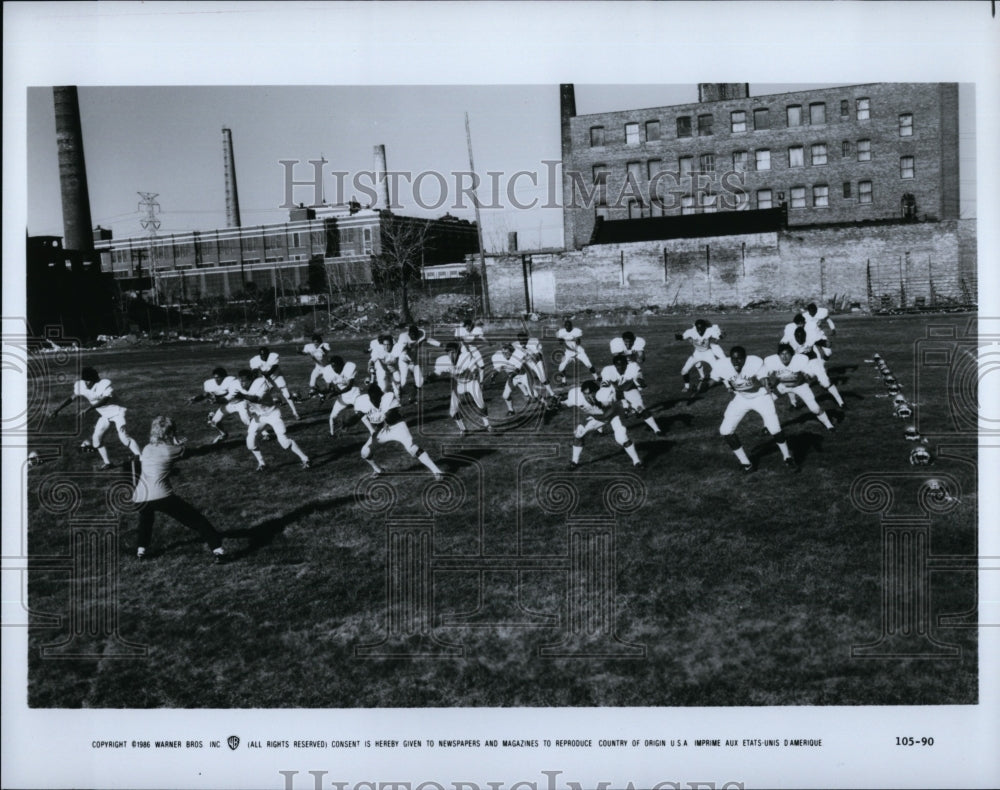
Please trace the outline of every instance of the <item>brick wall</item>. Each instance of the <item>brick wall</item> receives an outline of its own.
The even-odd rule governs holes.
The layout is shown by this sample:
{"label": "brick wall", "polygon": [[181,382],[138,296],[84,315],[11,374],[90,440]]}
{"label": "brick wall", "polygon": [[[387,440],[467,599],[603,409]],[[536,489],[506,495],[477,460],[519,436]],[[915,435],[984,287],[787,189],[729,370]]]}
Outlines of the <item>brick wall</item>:
{"label": "brick wall", "polygon": [[[942,222],[801,229],[737,236],[591,246],[579,251],[533,257],[526,269],[536,312],[553,312],[647,306],[746,305],[758,302],[826,301],[836,296],[868,305],[870,273],[873,306],[881,305],[883,296],[895,307],[903,300],[910,307],[919,299],[964,302],[975,267],[975,220],[951,220]],[[489,258],[488,266],[491,306],[498,315],[525,313],[525,275],[520,256]]]}

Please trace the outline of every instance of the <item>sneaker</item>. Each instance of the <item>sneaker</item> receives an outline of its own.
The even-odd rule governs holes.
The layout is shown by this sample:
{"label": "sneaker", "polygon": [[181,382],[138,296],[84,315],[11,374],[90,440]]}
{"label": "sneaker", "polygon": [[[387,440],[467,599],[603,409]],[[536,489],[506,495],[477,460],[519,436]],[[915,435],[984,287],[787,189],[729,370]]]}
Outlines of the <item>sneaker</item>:
{"label": "sneaker", "polygon": [[136,557],[137,561],[144,562],[147,558],[146,554],[145,549],[140,547],[137,551]]}
{"label": "sneaker", "polygon": [[207,425],[210,427],[214,427],[213,416],[214,418],[215,410],[208,412],[207,419]]}
{"label": "sneaker", "polygon": [[212,440],[212,444],[216,444],[228,438],[228,432],[222,431]]}
{"label": "sneaker", "polygon": [[311,465],[309,460],[308,459],[306,460],[301,462],[301,467],[303,470],[307,470],[311,469]]}
{"label": "sneaker", "polygon": [[571,461],[568,466],[567,468],[571,471],[575,471],[579,469],[581,465],[577,462],[573,462]]}
{"label": "sneaker", "polygon": [[793,471],[798,471],[798,465],[794,458],[790,457],[783,460],[786,467]]}
{"label": "sneaker", "polygon": [[682,388],[681,392],[688,392],[692,389],[691,388],[689,383],[685,383]]}
{"label": "sneaker", "polygon": [[665,434],[663,430],[661,429],[657,429],[653,431],[655,437],[663,437]]}
{"label": "sneaker", "polygon": [[750,474],[756,471],[756,466],[753,462],[748,464],[742,464],[742,470],[744,474]]}
{"label": "sneaker", "polygon": [[641,461],[640,461],[633,464],[633,468],[637,470],[643,470],[646,468],[645,464]]}
{"label": "sneaker", "polygon": [[382,469],[373,470],[373,471],[371,475],[372,478],[378,478],[382,476],[384,472]]}
{"label": "sneaker", "polygon": [[227,554],[222,553],[218,553],[213,551],[212,560],[212,565],[218,565],[225,564],[228,560]]}
{"label": "sneaker", "polygon": [[441,482],[445,479],[442,473],[436,473],[432,475],[435,482]]}
{"label": "sneaker", "polygon": [[97,467],[97,471],[106,471],[114,469],[114,464],[110,463],[104,463]]}
{"label": "sneaker", "polygon": [[265,471],[266,469],[266,464],[263,463],[259,463],[256,469],[256,472],[261,473]]}

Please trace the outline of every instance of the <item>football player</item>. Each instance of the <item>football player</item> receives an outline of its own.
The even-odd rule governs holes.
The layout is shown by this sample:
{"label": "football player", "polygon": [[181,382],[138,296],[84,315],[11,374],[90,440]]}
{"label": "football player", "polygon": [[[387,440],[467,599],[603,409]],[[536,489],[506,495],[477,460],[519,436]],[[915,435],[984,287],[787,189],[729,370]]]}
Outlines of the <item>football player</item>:
{"label": "football player", "polygon": [[326,359],[331,350],[329,344],[323,341],[320,333],[314,333],[311,338],[311,342],[305,345],[302,349],[300,353],[310,357],[314,362],[314,367],[310,375],[309,384],[309,397],[314,397],[321,394],[316,389],[316,383],[322,375],[323,368],[327,364]]}
{"label": "football player", "polygon": [[613,338],[610,342],[610,349],[612,356],[620,354],[624,354],[629,361],[641,365],[645,360],[645,352],[646,342],[644,338],[638,337],[631,331],[624,331],[620,337]]}
{"label": "football player", "polygon": [[416,444],[407,425],[402,416],[398,399],[394,392],[384,392],[373,382],[367,390],[356,398],[354,405],[370,434],[368,441],[361,448],[361,457],[371,466],[374,476],[379,476],[384,472],[372,456],[375,442],[382,444],[393,442],[399,443],[410,455],[420,461],[434,476],[435,480],[441,480],[444,475],[427,453]]}
{"label": "football player", "polygon": [[796,470],[797,465],[790,452],[772,400],[764,382],[765,376],[763,360],[757,356],[748,356],[742,346],[734,346],[728,358],[718,359],[712,368],[712,378],[722,382],[734,396],[726,409],[720,429],[720,433],[742,465],[744,472],[753,472],[756,468],[747,455],[735,431],[746,414],[753,411],[762,417],[766,429],[774,438],[787,466]]}
{"label": "football player", "polygon": [[445,345],[447,353],[437,358],[435,365],[435,374],[441,376],[450,376],[451,388],[449,414],[463,435],[469,433],[460,411],[469,411],[479,419],[486,430],[492,430],[486,410],[482,389],[484,370],[484,364],[480,351],[474,347],[463,343],[450,342]]}
{"label": "football player", "polygon": [[566,318],[562,329],[558,330],[556,334],[557,338],[563,341],[564,346],[562,359],[559,365],[557,375],[562,383],[566,384],[566,377],[564,372],[571,362],[575,360],[588,369],[596,381],[598,377],[598,372],[596,368],[591,362],[581,342],[582,330],[574,326],[571,319]]}
{"label": "football player", "polygon": [[395,358],[397,363],[399,376],[399,387],[401,392],[405,387],[411,370],[416,394],[409,399],[411,403],[419,398],[424,382],[424,377],[422,367],[420,363],[420,348],[425,343],[430,346],[441,347],[441,342],[429,337],[427,333],[412,323],[405,331],[400,334],[390,355]]}
{"label": "football player", "polygon": [[228,433],[219,426],[227,414],[236,414],[245,426],[249,426],[250,419],[248,413],[246,400],[240,395],[241,385],[238,378],[227,374],[225,368],[217,367],[213,370],[212,377],[203,383],[203,392],[188,398],[188,404],[194,403],[210,398],[218,407],[214,412],[210,412],[208,416],[208,425],[217,431],[217,436],[212,440],[213,444],[223,441],[228,437]]}
{"label": "football player", "polygon": [[248,448],[258,462],[257,471],[264,472],[266,464],[257,444],[257,435],[265,426],[269,426],[281,447],[294,453],[299,459],[303,469],[310,469],[310,460],[295,441],[287,436],[286,428],[280,412],[280,400],[275,392],[278,385],[258,371],[244,369],[239,372],[242,397],[249,402],[248,409],[250,417],[246,442]]}
{"label": "football player", "polygon": [[809,350],[809,357],[820,356],[825,359],[830,357],[832,353],[828,339],[816,323],[808,323],[802,313],[793,317],[793,322],[786,325],[781,341],[795,347],[795,333],[799,328],[804,330]]}
{"label": "football player", "polygon": [[383,333],[369,343],[369,353],[370,357],[368,365],[369,382],[377,383],[383,391],[391,390],[398,395],[398,367],[393,353],[394,345],[391,334]]}
{"label": "football player", "polygon": [[517,334],[517,341],[513,344],[515,351],[521,352],[524,358],[526,368],[531,375],[545,391],[549,397],[555,397],[555,394],[547,379],[543,350],[540,340],[534,337],[530,337],[527,332],[522,331]]}
{"label": "football player", "polygon": [[675,334],[675,339],[681,341],[688,341],[693,347],[692,353],[686,361],[682,368],[681,373],[684,383],[682,391],[686,392],[691,390],[690,370],[696,366],[700,377],[699,390],[707,383],[709,372],[716,361],[726,356],[718,343],[723,337],[723,332],[718,326],[703,319],[697,319],[692,327],[688,328],[685,332]]}
{"label": "football player", "polygon": [[833,432],[835,429],[829,418],[816,401],[809,382],[815,378],[810,370],[810,360],[801,354],[795,354],[790,345],[783,343],[778,346],[777,353],[764,358],[764,372],[767,377],[767,384],[769,391],[787,395],[794,405],[798,397],[827,430]]}
{"label": "football player", "polygon": [[355,383],[357,368],[355,363],[346,360],[335,354],[323,369],[322,374],[331,396],[335,399],[329,418],[329,431],[332,438],[335,434],[335,421],[338,415],[347,408],[352,407],[360,393],[359,387]]}
{"label": "football player", "polygon": [[642,463],[622,421],[620,401],[613,386],[601,386],[595,381],[585,381],[578,387],[571,388],[561,403],[564,406],[576,409],[577,421],[574,433],[571,461],[569,467],[572,471],[578,469],[585,437],[592,432],[602,432],[605,426],[610,425],[615,439],[632,461],[634,468],[643,468]]}
{"label": "football player", "polygon": [[512,399],[514,389],[519,390],[527,402],[533,401],[533,395],[529,381],[526,361],[523,350],[515,349],[513,344],[508,343],[501,347],[493,356],[491,361],[494,369],[491,379],[498,374],[502,375],[505,383],[502,398],[506,406],[508,416],[515,414]]}
{"label": "football player", "polygon": [[63,408],[78,398],[84,398],[90,405],[85,411],[95,410],[99,416],[92,435],[91,446],[98,452],[102,462],[99,470],[104,471],[112,468],[107,448],[100,442],[109,428],[114,423],[121,443],[138,459],[141,452],[137,442],[128,435],[126,421],[126,408],[116,403],[111,381],[107,379],[102,379],[96,369],[88,366],[81,370],[81,379],[75,382],[72,394],[47,414],[49,418],[55,417]]}
{"label": "football player", "polygon": [[790,345],[795,353],[804,355],[809,359],[811,375],[831,394],[839,407],[844,408],[845,404],[836,386],[831,381],[826,371],[824,359],[822,355],[816,351],[814,341],[810,338],[807,328],[800,326],[794,330]]}
{"label": "football player", "polygon": [[836,334],[836,328],[831,318],[830,318],[828,309],[824,307],[819,307],[814,303],[810,303],[801,313],[805,320],[807,325],[815,325],[817,329],[821,329],[820,324],[825,320],[832,336]]}
{"label": "football player", "polygon": [[481,321],[475,322],[471,319],[467,318],[455,329],[454,334],[455,339],[460,342],[470,346],[476,344],[485,342],[485,335],[483,325]]}
{"label": "football player", "polygon": [[640,390],[645,386],[639,366],[636,362],[628,360],[625,354],[616,354],[612,360],[612,364],[602,369],[601,374],[601,381],[603,386],[610,386],[614,388],[618,397],[625,404],[627,409],[635,411],[657,436],[663,436],[662,431],[655,420],[645,407]]}
{"label": "football player", "polygon": [[262,346],[259,350],[258,354],[250,359],[249,364],[250,370],[257,371],[266,379],[279,389],[296,420],[300,419],[280,367],[279,356],[276,352],[272,352],[267,346]]}

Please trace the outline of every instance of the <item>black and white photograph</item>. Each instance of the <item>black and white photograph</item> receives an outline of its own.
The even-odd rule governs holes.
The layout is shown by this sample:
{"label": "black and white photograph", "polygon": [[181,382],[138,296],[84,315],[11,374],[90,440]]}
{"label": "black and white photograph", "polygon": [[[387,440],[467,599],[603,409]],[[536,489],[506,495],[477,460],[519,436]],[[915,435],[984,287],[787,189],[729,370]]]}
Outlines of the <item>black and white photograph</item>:
{"label": "black and white photograph", "polygon": [[988,3],[884,3],[569,3],[14,4],[5,6],[3,376],[3,784],[10,787],[471,788],[708,787],[992,787],[998,785],[996,500],[997,342],[996,230],[979,219],[996,215],[998,24]]}

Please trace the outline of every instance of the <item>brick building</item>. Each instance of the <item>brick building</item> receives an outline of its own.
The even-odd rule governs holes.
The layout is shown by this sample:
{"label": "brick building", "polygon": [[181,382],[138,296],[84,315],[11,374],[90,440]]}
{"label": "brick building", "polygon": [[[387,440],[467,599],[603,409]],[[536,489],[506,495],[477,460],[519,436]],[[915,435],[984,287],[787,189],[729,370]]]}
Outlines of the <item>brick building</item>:
{"label": "brick building", "polygon": [[[272,290],[280,296],[297,296],[309,283],[309,261],[322,259],[328,283],[340,289],[372,284],[371,258],[380,254],[386,217],[379,211],[352,205],[291,208],[287,223],[227,228],[147,237],[133,237],[114,240],[106,238],[94,242],[103,271],[112,273],[122,290],[157,293],[160,303],[172,304],[193,302],[203,298],[236,297],[250,289]],[[421,263],[431,265],[463,261],[466,255],[479,252],[476,224],[447,215],[431,221]],[[425,221],[393,214],[396,223],[421,223]]]}
{"label": "brick building", "polygon": [[786,207],[788,226],[836,224],[872,220],[936,221],[959,218],[958,84],[951,83],[880,83],[750,96],[747,83],[701,84],[697,103],[577,116],[573,85],[561,85],[561,130],[563,166],[564,242],[567,249],[578,249],[597,240],[594,233],[598,218],[610,221]]}

